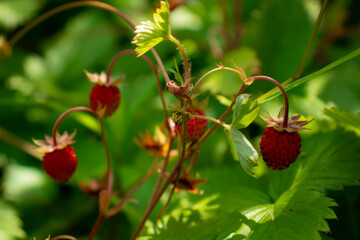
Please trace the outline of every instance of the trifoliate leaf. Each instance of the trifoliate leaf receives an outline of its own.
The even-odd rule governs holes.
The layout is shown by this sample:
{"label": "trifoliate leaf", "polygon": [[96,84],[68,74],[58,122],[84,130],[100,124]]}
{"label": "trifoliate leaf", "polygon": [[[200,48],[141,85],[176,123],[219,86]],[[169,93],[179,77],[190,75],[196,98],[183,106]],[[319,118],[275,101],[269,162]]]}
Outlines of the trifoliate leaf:
{"label": "trifoliate leaf", "polygon": [[237,97],[234,109],[232,122],[231,127],[232,128],[236,129],[245,128],[256,118],[258,114],[260,109],[257,104],[257,102],[252,102],[250,96],[250,94],[241,94],[241,95]]}
{"label": "trifoliate leaf", "polygon": [[153,14],[154,22],[149,20],[143,21],[135,27],[135,31],[136,35],[133,39],[132,43],[137,46],[135,50],[138,52],[138,57],[144,54],[159,43],[169,38],[171,34],[170,27],[169,18],[170,16],[169,5],[167,1],[160,1],[160,8],[157,8],[155,13]]}
{"label": "trifoliate leaf", "polygon": [[257,166],[258,153],[255,149],[243,134],[238,130],[234,129],[230,129],[229,131],[226,131],[226,135],[229,143],[231,152],[235,160],[239,161],[242,167],[246,173],[254,177],[256,177],[254,172],[252,168]]}

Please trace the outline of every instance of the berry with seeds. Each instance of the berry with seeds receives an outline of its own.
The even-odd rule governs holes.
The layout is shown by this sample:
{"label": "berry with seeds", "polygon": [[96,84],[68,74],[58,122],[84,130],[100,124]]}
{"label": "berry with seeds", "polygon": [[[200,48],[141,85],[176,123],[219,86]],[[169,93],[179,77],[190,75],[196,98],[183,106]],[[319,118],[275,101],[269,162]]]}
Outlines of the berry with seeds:
{"label": "berry with seeds", "polygon": [[260,144],[261,153],[264,161],[269,168],[276,170],[282,170],[288,168],[291,164],[295,162],[300,153],[301,143],[301,139],[298,131],[305,129],[307,128],[302,127],[311,121],[297,121],[300,117],[300,115],[295,116],[288,120],[288,122],[285,126],[284,119],[280,117],[280,112],[277,118],[270,115],[270,117],[262,117],[266,122],[267,127],[262,137]]}
{"label": "berry with seeds", "polygon": [[[208,123],[207,125],[207,120],[197,118],[193,116],[189,119],[187,119],[187,142],[191,142],[196,141],[204,134],[207,129]],[[194,109],[194,113],[200,116],[205,116],[204,112],[199,109]],[[179,133],[181,133],[182,125],[175,125],[176,128]],[[187,113],[191,113],[191,109],[187,109]]]}
{"label": "berry with seeds", "polygon": [[53,179],[57,182],[63,183],[69,180],[75,171],[77,166],[77,157],[74,149],[69,145],[74,143],[73,138],[75,136],[75,132],[70,135],[66,132],[62,135],[56,133],[56,144],[53,138],[45,135],[45,141],[41,140],[34,140],[35,144],[39,146],[36,150],[45,153],[43,159],[43,167],[46,173]]}

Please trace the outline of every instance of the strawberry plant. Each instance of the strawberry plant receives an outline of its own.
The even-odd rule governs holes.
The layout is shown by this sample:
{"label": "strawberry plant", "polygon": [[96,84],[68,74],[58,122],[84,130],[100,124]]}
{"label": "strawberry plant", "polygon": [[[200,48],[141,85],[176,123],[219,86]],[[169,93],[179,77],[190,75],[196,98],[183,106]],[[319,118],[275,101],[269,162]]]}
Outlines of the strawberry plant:
{"label": "strawberry plant", "polygon": [[[0,239],[149,239],[270,239],[358,239],[360,235],[355,226],[360,223],[358,212],[360,204],[359,180],[360,176],[359,57],[358,36],[348,29],[360,23],[355,16],[357,3],[295,0],[219,1],[159,1],[155,3],[123,1],[67,1],[63,3],[31,0],[27,8],[24,0],[0,2],[0,30],[0,78],[3,86],[1,90],[0,155]],[[138,10],[152,9],[152,16],[138,16]]]}

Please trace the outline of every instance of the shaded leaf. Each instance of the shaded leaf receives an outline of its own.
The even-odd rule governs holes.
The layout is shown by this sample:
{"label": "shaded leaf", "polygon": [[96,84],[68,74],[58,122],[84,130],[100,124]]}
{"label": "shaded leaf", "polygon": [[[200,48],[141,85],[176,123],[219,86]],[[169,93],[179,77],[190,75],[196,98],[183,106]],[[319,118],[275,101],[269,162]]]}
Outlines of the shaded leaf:
{"label": "shaded leaf", "polygon": [[235,160],[239,161],[242,167],[246,173],[252,176],[256,177],[252,168],[257,166],[258,153],[244,135],[239,131],[235,129],[229,129],[231,130],[225,132],[228,140],[228,142],[230,145],[231,152]]}
{"label": "shaded leaf", "polygon": [[237,97],[233,113],[233,118],[232,122],[231,127],[236,129],[245,128],[254,121],[258,114],[260,109],[257,104],[257,102],[252,102],[251,97],[250,99],[250,94],[241,94],[241,95]]}
{"label": "shaded leaf", "polygon": [[138,56],[140,56],[144,54],[159,43],[169,38],[170,36],[170,25],[169,18],[170,16],[169,5],[167,1],[161,1],[160,8],[157,8],[155,13],[153,14],[154,22],[149,20],[143,21],[135,27],[135,31],[136,35],[133,39],[132,43],[137,46],[135,50],[139,53]]}

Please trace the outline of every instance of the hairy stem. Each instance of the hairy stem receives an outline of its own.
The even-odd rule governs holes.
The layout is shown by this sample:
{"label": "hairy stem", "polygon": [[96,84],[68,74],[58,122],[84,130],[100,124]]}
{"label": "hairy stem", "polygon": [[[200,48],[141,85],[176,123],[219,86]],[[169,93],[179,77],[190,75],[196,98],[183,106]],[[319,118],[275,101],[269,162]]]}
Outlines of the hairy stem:
{"label": "hairy stem", "polygon": [[237,74],[241,79],[245,79],[246,77],[244,73],[238,70],[233,68],[227,67],[220,65],[220,66],[209,71],[200,77],[196,82],[193,89],[193,93],[200,85],[199,85],[203,80],[204,78],[217,71],[224,70],[231,71]]}
{"label": "hairy stem", "polygon": [[183,59],[185,75],[185,79],[186,79],[184,84],[184,88],[186,88],[190,84],[192,79],[190,77],[190,73],[188,65],[188,61],[184,48],[180,42],[175,38],[171,35],[170,34],[169,40],[176,44],[180,51]]}
{"label": "hairy stem", "polygon": [[91,108],[79,106],[80,107],[75,107],[70,109],[66,111],[59,117],[54,125],[52,132],[53,142],[54,142],[54,146],[58,145],[57,144],[56,134],[59,126],[62,120],[68,115],[73,112],[78,111],[83,111],[92,113],[95,117],[96,115],[96,114]]}

